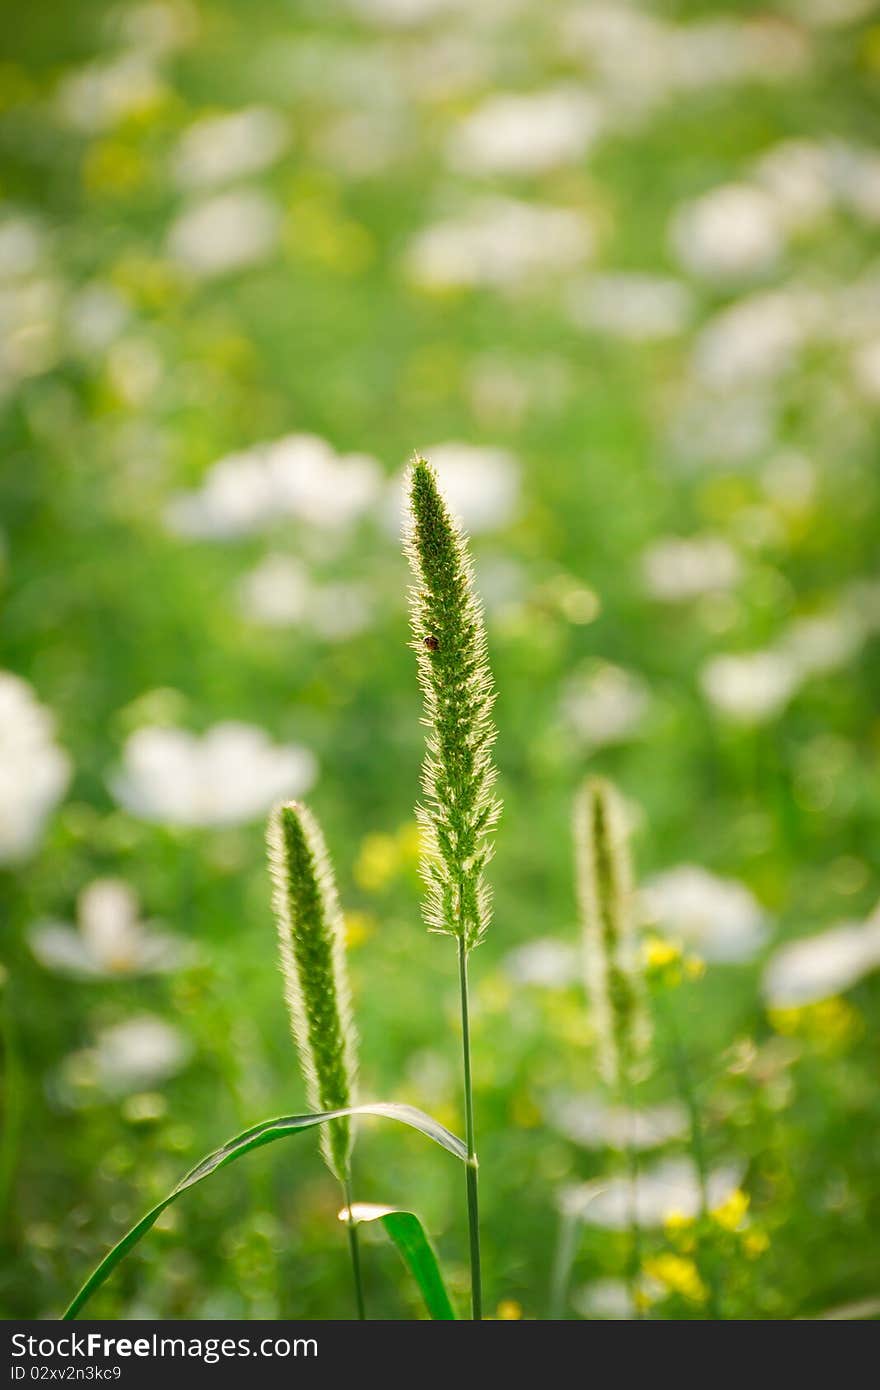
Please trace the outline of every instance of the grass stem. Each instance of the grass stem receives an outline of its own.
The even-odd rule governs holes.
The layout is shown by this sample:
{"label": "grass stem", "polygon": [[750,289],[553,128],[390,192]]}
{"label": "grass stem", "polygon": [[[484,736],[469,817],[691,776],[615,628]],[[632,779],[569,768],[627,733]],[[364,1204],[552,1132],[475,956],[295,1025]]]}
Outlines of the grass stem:
{"label": "grass stem", "polygon": [[347,1224],[350,1251],[355,1289],[357,1312],[359,1320],[366,1320],[365,1304],[361,1271],[358,1232],[352,1209],[351,1182],[348,1175],[342,1185],[345,1207],[348,1215]]}
{"label": "grass stem", "polygon": [[464,940],[459,938],[459,967],[462,1031],[463,1069],[466,1129],[466,1141],[468,1150],[467,1179],[467,1192],[471,1272],[472,1320],[482,1320],[482,1298],[481,1265],[478,1202],[478,1177],[476,1153],[471,1068],[469,1008],[467,965],[467,950]]}

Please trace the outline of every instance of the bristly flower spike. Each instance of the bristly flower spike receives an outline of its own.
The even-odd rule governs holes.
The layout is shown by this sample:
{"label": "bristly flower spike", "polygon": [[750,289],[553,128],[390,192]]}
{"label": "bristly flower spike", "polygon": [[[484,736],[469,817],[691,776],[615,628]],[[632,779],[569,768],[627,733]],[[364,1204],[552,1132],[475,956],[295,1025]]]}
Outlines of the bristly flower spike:
{"label": "bristly flower spike", "polygon": [[633,910],[633,880],[628,831],[624,809],[613,785],[603,778],[591,777],[584,783],[575,800],[574,831],[577,891],[583,933],[587,986],[596,1026],[600,1070],[606,1082],[626,1092],[638,1058],[644,1053],[649,1041],[648,1017],[644,1005]]}
{"label": "bristly flower spike", "polygon": [[482,940],[491,918],[491,900],[483,872],[492,855],[491,835],[502,808],[493,793],[496,774],[491,755],[495,732],[492,716],[494,689],[488,662],[482,609],[474,589],[473,572],[462,528],[449,512],[439,490],[434,470],[421,458],[414,459],[406,480],[409,510],[405,549],[416,581],[410,591],[412,636],[425,703],[424,722],[428,729],[422,775],[423,803],[416,809],[424,840],[422,870],[427,886],[424,913],[428,929],[457,937],[467,953]]}
{"label": "bristly flower spike", "polygon": [[462,1053],[468,1165],[466,1172],[471,1271],[472,1317],[482,1318],[482,1297],[477,1165],[471,1062],[467,961],[469,953],[482,940],[490,921],[492,903],[483,873],[492,855],[491,835],[502,808],[493,793],[496,774],[491,755],[495,732],[492,716],[494,689],[488,662],[482,610],[474,589],[473,572],[462,529],[449,512],[439,490],[435,472],[422,458],[414,459],[406,479],[409,507],[406,548],[415,581],[410,590],[412,634],[425,705],[423,721],[428,729],[422,775],[423,802],[416,810],[423,835],[422,872],[427,886],[423,912],[429,929],[457,938],[462,1030]]}
{"label": "bristly flower spike", "polygon": [[[270,815],[267,839],[285,993],[311,1110],[335,1110],[353,1106],[356,1077],[356,1037],[353,1023],[345,954],[343,920],[332,870],[321,829],[309,810],[297,802],[278,805]],[[322,1126],[322,1155],[333,1173],[345,1187],[350,1177],[352,1141],[351,1125],[347,1117]]]}

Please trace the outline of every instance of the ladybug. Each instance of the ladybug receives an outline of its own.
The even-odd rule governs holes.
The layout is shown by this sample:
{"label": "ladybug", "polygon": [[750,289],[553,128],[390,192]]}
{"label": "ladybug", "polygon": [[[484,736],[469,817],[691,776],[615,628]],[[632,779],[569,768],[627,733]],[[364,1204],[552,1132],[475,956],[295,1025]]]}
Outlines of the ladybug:
{"label": "ladybug", "polygon": [[440,643],[437,637],[433,635],[429,635],[424,638],[424,645],[428,651],[435,652],[439,649]]}

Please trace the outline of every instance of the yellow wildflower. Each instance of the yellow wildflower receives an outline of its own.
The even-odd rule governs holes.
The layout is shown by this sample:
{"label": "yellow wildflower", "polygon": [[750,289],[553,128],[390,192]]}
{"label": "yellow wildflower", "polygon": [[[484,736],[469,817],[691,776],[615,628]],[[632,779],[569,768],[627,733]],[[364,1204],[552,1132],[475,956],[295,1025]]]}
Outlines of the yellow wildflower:
{"label": "yellow wildflower", "polygon": [[749,1204],[749,1197],[741,1189],[737,1188],[719,1205],[712,1209],[711,1214],[712,1218],[722,1229],[733,1232],[740,1229],[747,1215]]}
{"label": "yellow wildflower", "polygon": [[644,960],[646,968],[650,971],[661,971],[671,966],[680,963],[682,956],[681,948],[678,944],[660,936],[651,934],[645,941],[643,947]]}
{"label": "yellow wildflower", "polygon": [[644,1272],[650,1278],[655,1280],[670,1292],[678,1295],[693,1303],[704,1303],[708,1297],[708,1291],[701,1278],[695,1262],[678,1254],[664,1253],[648,1259],[644,1262]]}
{"label": "yellow wildflower", "polygon": [[349,949],[356,948],[362,945],[373,933],[375,929],[375,919],[370,913],[355,911],[344,914],[345,941]]}
{"label": "yellow wildflower", "polygon": [[510,1299],[505,1299],[498,1303],[496,1311],[496,1316],[498,1320],[520,1320],[522,1317],[522,1307],[516,1300]]}
{"label": "yellow wildflower", "polygon": [[395,876],[399,863],[398,845],[394,837],[385,833],[375,832],[367,835],[362,842],[354,870],[355,879],[359,886],[369,892],[377,892],[384,888]]}
{"label": "yellow wildflower", "polygon": [[757,1258],[769,1248],[770,1240],[766,1232],[761,1230],[750,1230],[743,1236],[743,1248],[748,1258]]}

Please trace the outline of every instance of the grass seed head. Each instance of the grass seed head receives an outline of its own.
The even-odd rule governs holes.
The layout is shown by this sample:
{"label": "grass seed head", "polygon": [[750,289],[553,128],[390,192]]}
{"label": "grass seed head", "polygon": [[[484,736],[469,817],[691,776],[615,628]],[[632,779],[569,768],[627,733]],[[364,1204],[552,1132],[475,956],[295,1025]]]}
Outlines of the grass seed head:
{"label": "grass seed head", "polygon": [[[343,921],[331,865],[319,825],[308,809],[297,802],[278,805],[270,815],[267,837],[274,906],[279,936],[281,965],[294,1036],[306,1084],[308,1104],[314,1111],[344,1108],[353,1104],[356,1078],[356,1036],[353,1023],[345,953]],[[321,1151],[332,1172],[343,1182],[349,1170],[352,1141],[350,1121],[345,1117],[322,1127]]]}
{"label": "grass seed head", "polygon": [[475,592],[472,567],[463,530],[450,514],[440,491],[435,472],[426,461],[416,457],[407,475],[408,515],[406,550],[415,581],[410,591],[412,637],[424,699],[424,722],[428,728],[422,776],[423,802],[416,810],[425,841],[421,868],[426,884],[424,914],[428,929],[457,937],[468,952],[482,940],[491,918],[490,893],[483,873],[492,855],[492,835],[502,806],[492,792],[497,774],[492,760],[494,687],[489,667],[482,609]]}

